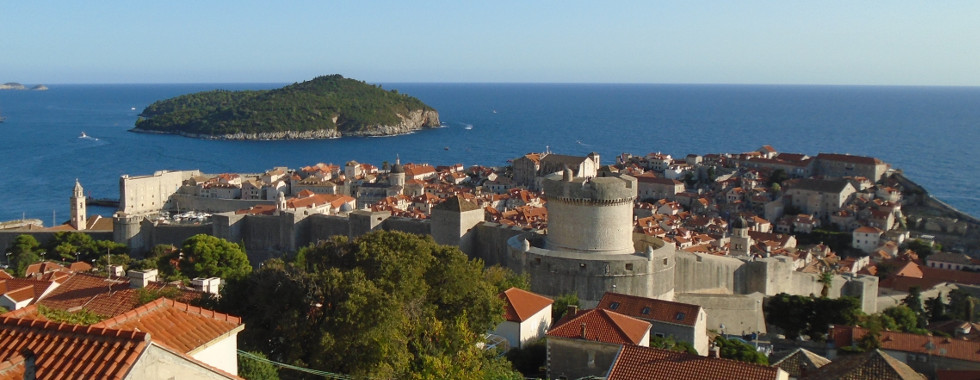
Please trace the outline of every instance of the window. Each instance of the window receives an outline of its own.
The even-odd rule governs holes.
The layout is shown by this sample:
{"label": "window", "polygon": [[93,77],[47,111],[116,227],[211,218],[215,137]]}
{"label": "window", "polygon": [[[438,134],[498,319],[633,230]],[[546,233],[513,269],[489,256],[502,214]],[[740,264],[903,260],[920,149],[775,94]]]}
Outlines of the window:
{"label": "window", "polygon": [[646,315],[650,313],[650,307],[645,307],[641,310],[641,314]]}
{"label": "window", "polygon": [[676,319],[676,320],[680,321],[684,319],[686,314],[683,312],[678,312],[675,317]]}
{"label": "window", "polygon": [[664,338],[665,336],[665,334],[661,333],[654,333],[655,336],[660,338]]}
{"label": "window", "polygon": [[668,258],[664,258],[663,261],[663,265],[666,265],[664,266],[668,265]]}
{"label": "window", "polygon": [[541,258],[535,258],[535,262],[536,264],[540,264],[541,262]]}
{"label": "window", "polygon": [[612,302],[609,307],[611,311],[612,310],[617,310],[620,305],[620,303],[618,302]]}
{"label": "window", "polygon": [[633,269],[633,265],[632,263],[629,263],[625,264],[625,269],[628,270],[632,271]]}

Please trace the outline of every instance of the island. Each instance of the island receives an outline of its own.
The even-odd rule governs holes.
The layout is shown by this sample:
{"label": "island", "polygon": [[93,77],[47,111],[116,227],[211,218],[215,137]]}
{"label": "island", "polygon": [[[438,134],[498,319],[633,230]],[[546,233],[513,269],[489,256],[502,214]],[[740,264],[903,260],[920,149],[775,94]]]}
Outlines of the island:
{"label": "island", "polygon": [[155,102],[141,112],[131,132],[177,134],[189,137],[212,139],[243,140],[319,139],[347,136],[383,136],[409,133],[425,128],[438,127],[440,123],[437,111],[416,98],[339,75],[329,75],[271,90],[232,91],[218,90],[195,93]]}
{"label": "island", "polygon": [[6,83],[0,84],[0,90],[25,90],[40,91],[44,91],[48,90],[48,87],[42,84],[35,85],[29,88],[23,84],[15,82],[8,82]]}

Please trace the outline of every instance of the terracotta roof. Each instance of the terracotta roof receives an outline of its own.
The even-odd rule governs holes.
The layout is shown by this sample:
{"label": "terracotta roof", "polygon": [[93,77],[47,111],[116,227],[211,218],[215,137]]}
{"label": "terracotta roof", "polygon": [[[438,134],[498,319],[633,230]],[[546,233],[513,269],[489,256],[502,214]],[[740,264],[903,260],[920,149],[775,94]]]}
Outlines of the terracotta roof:
{"label": "terracotta roof", "polygon": [[[130,288],[129,280],[110,279],[85,273],[76,273],[50,294],[36,303],[57,310],[73,311],[84,309],[99,315],[111,317],[130,311],[139,306],[139,290]],[[178,299],[185,302],[198,298],[202,293],[181,288]],[[147,285],[147,289],[156,290],[166,287],[166,284],[156,282]]]}
{"label": "terracotta roof", "polygon": [[881,160],[872,157],[856,156],[845,154],[820,153],[815,157],[819,160],[824,160],[845,162],[857,164],[872,165],[885,164]]}
{"label": "terracotta roof", "polygon": [[801,378],[803,374],[811,373],[816,370],[831,362],[829,359],[802,348],[798,348],[789,352],[780,359],[773,362],[773,366],[778,367],[788,372],[791,377]]}
{"label": "terracotta roof", "polygon": [[40,280],[16,278],[4,279],[0,280],[0,294],[4,294],[19,302],[29,298],[38,298],[41,296],[53,286],[53,282]]}
{"label": "terracotta roof", "polygon": [[497,295],[506,302],[505,309],[505,320],[515,322],[522,322],[555,302],[551,299],[519,288],[513,287]]}
{"label": "terracotta roof", "polygon": [[123,379],[149,344],[149,335],[141,332],[82,326],[4,317],[0,319],[0,359],[10,361],[24,350],[29,350],[36,355],[35,362],[37,378],[104,379]]}
{"label": "terracotta roof", "polygon": [[0,279],[10,279],[14,278],[11,274],[4,270],[0,269]]}
{"label": "terracotta roof", "polygon": [[164,298],[161,298],[110,319],[105,320],[91,326],[129,330],[144,331],[151,334],[154,338],[154,342],[165,345],[179,352],[191,354],[215,340],[242,330],[244,326],[239,318]]}
{"label": "terracotta roof", "polygon": [[[934,355],[980,363],[980,342],[946,338],[942,337],[887,331],[883,331],[880,338],[881,344],[881,349],[886,350],[916,353],[926,355]],[[858,327],[838,326],[833,326],[830,331],[830,338],[837,347],[851,346],[867,333],[866,329]]]}
{"label": "terracotta roof", "polygon": [[[585,311],[580,311],[574,316],[566,314],[547,334],[549,336],[599,341],[610,343],[635,345],[640,343],[651,327],[650,323],[614,312],[603,309],[593,309]],[[582,333],[583,324],[585,329],[584,338]]]}
{"label": "terracotta roof", "polygon": [[880,350],[875,350],[860,354],[840,356],[832,362],[811,373],[808,377],[818,379],[877,380],[926,380],[925,376],[915,371],[907,365]]}
{"label": "terracotta roof", "polygon": [[628,345],[624,345],[617,356],[606,378],[610,380],[625,379],[701,380],[722,379],[778,379],[781,372],[780,368],[747,363],[733,360],[707,357],[661,349]]}
{"label": "terracotta roof", "polygon": [[65,269],[64,266],[54,262],[46,261],[45,262],[35,263],[29,265],[25,270],[25,277],[30,276],[34,274],[45,273]]}
{"label": "terracotta roof", "polygon": [[26,369],[26,364],[25,357],[19,354],[15,354],[4,361],[0,362],[0,380],[21,380],[25,379]]}
{"label": "terracotta roof", "polygon": [[696,323],[701,308],[697,305],[674,302],[617,293],[606,292],[596,307],[609,310],[639,319],[692,326]]}

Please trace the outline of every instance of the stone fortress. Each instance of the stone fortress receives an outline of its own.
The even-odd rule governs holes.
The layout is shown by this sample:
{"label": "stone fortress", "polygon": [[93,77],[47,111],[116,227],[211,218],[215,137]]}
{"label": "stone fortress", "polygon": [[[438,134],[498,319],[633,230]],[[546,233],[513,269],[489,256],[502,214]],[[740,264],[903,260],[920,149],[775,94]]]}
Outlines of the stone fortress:
{"label": "stone fortress", "polygon": [[[178,244],[197,233],[204,233],[243,243],[253,264],[335,235],[354,237],[379,229],[431,235],[437,243],[456,245],[471,257],[482,259],[488,265],[496,264],[530,275],[532,291],[552,297],[575,292],[584,307],[592,307],[608,291],[701,305],[707,312],[709,329],[723,326],[731,333],[765,331],[762,299],[782,292],[801,295],[820,294],[823,287],[817,274],[797,272],[787,257],[726,257],[680,251],[659,239],[633,232],[633,203],[637,196],[637,180],[632,176],[602,172],[593,177],[577,177],[568,169],[541,179],[550,221],[546,231],[512,227],[484,221],[484,211],[474,203],[456,197],[434,206],[429,219],[394,217],[387,211],[358,210],[340,215],[307,214],[277,207],[275,212],[259,215],[235,212],[240,209],[268,202],[219,199],[191,199],[178,193],[181,180],[201,174],[197,171],[159,172],[151,176],[123,177],[120,181],[120,211],[114,216],[114,240],[128,245],[136,255],[158,244]],[[875,313],[878,279],[872,276],[835,275],[829,290],[829,297],[852,296],[860,299],[864,312]],[[210,223],[195,225],[169,225],[154,222],[148,215],[178,206],[215,212]],[[746,233],[734,222],[733,244]]]}

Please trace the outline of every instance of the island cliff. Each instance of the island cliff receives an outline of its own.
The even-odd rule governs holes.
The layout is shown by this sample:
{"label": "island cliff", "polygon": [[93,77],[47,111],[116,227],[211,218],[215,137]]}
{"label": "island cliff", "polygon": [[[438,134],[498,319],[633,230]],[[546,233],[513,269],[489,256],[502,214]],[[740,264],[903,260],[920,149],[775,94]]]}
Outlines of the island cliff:
{"label": "island cliff", "polygon": [[153,103],[141,112],[133,132],[177,134],[195,138],[245,140],[311,139],[336,138],[346,136],[382,136],[408,133],[428,127],[440,126],[438,112],[415,98],[338,75],[331,75],[269,91],[211,91],[185,95]]}

